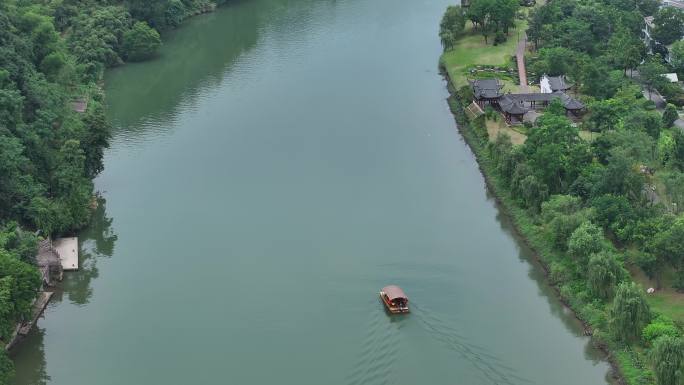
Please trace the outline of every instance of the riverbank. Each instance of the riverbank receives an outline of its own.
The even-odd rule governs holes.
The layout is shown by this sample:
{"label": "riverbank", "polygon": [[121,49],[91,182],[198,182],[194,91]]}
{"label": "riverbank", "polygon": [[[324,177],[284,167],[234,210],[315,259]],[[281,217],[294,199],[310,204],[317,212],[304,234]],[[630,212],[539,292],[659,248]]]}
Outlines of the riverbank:
{"label": "riverbank", "polygon": [[[612,57],[598,36],[587,43],[596,50],[587,55],[586,46],[566,46],[562,29],[554,29],[554,23],[575,21],[580,17],[568,14],[549,20],[526,8],[523,12],[528,15],[534,50],[521,43],[516,52],[499,40],[498,47],[481,38],[475,50],[472,30],[462,27],[471,13],[461,13],[461,24],[444,24],[457,18],[457,13],[447,11],[440,27],[440,36],[458,36],[446,42],[440,65],[449,86],[449,104],[464,138],[475,154],[488,186],[514,224],[522,239],[533,249],[557,295],[584,324],[595,345],[605,351],[620,382],[632,384],[667,384],[684,359],[661,354],[669,348],[680,351],[683,323],[675,289],[682,286],[668,274],[667,287],[660,287],[664,272],[682,274],[678,267],[677,235],[682,218],[672,207],[682,203],[663,198],[676,199],[677,186],[670,175],[683,176],[681,164],[670,161],[665,149],[655,145],[673,137],[681,145],[681,132],[670,128],[642,97],[638,85],[623,75],[624,68],[607,67],[601,72],[615,74],[612,90],[592,88],[594,83],[606,82],[607,76],[587,82],[585,77],[603,59]],[[529,92],[529,84],[522,80],[517,95],[506,96],[511,80],[527,78],[535,82],[543,74],[568,77],[575,86],[564,88],[563,98],[577,98],[579,110],[564,102],[551,104],[549,108],[521,102],[518,110],[505,103]],[[569,66],[568,62],[579,55],[588,58],[587,65]],[[614,115],[609,121],[598,122],[604,109]],[[555,4],[541,5],[551,12],[558,11]],[[612,9],[611,4],[598,3],[596,9]],[[468,87],[468,79],[497,79],[477,82]],[[645,150],[640,154],[627,150],[637,146]],[[549,28],[549,34],[541,38],[538,31]],[[515,53],[519,76],[513,75]],[[556,52],[564,52],[565,58],[554,57]],[[637,120],[644,117],[649,120],[649,124]],[[623,307],[627,301],[635,306]],[[507,39],[516,39],[513,32]],[[481,53],[481,59],[471,53]],[[525,73],[525,63],[531,72]]]}
{"label": "riverbank", "polygon": [[560,287],[550,278],[550,263],[554,260],[549,253],[548,247],[542,239],[542,235],[534,230],[534,221],[523,208],[519,207],[507,190],[502,184],[494,164],[487,153],[487,149],[484,145],[489,139],[486,131],[476,132],[469,119],[465,114],[463,101],[458,95],[452,79],[444,66],[440,65],[442,73],[446,81],[449,94],[448,102],[450,110],[454,116],[458,129],[465,141],[473,152],[488,189],[505,215],[510,219],[514,229],[520,238],[533,252],[535,258],[544,270],[547,281],[554,289],[556,294],[561,301],[584,326],[586,335],[592,335],[592,344],[598,349],[605,353],[605,358],[611,366],[612,370],[611,376],[614,383],[619,384],[631,384],[623,374],[626,370],[632,371],[636,368],[621,361],[606,343],[594,337],[594,328],[589,321],[582,317],[577,309],[572,307],[572,299],[564,297]]}

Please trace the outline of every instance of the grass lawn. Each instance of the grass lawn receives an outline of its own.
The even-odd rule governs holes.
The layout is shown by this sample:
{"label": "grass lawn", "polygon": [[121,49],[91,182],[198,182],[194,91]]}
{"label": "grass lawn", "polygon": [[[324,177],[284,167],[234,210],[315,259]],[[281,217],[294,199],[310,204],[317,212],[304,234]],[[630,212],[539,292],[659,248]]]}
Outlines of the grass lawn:
{"label": "grass lawn", "polygon": [[487,119],[485,123],[490,140],[493,141],[497,138],[500,133],[504,133],[508,134],[511,139],[512,144],[517,145],[523,144],[527,137],[522,133],[514,129],[507,125],[502,117],[499,115],[497,120]]}
{"label": "grass lawn", "polygon": [[477,31],[473,32],[472,23],[467,23],[464,35],[460,37],[452,50],[444,53],[442,60],[455,86],[459,87],[467,84],[466,74],[466,70],[473,65],[493,65],[506,67],[511,64],[510,59],[515,53],[518,42],[517,38],[519,33],[522,35],[527,28],[527,20],[516,20],[516,28],[510,30],[508,40],[503,44],[495,46],[492,44],[494,37],[489,38],[489,44],[484,44],[484,38]]}
{"label": "grass lawn", "polygon": [[[678,292],[671,287],[674,272],[671,269],[663,273],[663,288],[652,294],[647,294],[646,297],[649,304],[654,311],[667,316],[671,318],[684,327],[684,294]],[[631,266],[629,270],[632,277],[636,282],[642,285],[645,289],[651,287],[656,287],[656,283],[650,279],[638,268]]]}
{"label": "grass lawn", "polygon": [[600,134],[601,133],[597,133],[586,130],[580,130],[579,133],[580,138],[588,142],[593,142]]}

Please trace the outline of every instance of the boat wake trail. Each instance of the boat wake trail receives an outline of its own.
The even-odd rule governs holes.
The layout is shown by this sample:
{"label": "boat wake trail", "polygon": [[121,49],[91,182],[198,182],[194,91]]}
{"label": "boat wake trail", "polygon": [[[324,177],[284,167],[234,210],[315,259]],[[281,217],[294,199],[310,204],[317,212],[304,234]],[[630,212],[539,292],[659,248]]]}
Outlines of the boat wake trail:
{"label": "boat wake trail", "polygon": [[392,383],[391,378],[393,367],[399,352],[400,344],[398,325],[390,321],[382,311],[374,311],[372,316],[366,329],[367,331],[361,349],[361,354],[358,361],[354,366],[352,373],[347,378],[346,384],[350,385],[379,385]]}
{"label": "boat wake trail", "polygon": [[423,325],[428,332],[437,340],[458,353],[474,367],[493,385],[510,385],[531,384],[531,381],[518,376],[513,368],[507,366],[498,358],[489,353],[483,348],[468,342],[465,336],[455,329],[446,321],[434,315],[434,313],[418,306],[412,303],[413,314]]}

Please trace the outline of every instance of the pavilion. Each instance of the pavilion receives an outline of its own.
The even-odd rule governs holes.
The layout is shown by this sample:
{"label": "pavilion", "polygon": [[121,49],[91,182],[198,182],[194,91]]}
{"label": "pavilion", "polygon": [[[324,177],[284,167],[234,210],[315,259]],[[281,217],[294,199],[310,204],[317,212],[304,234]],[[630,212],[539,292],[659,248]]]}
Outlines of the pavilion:
{"label": "pavilion", "polygon": [[[490,105],[501,110],[508,124],[519,124],[523,122],[523,118],[526,113],[537,109],[547,107],[553,100],[558,99],[566,110],[566,115],[573,117],[578,117],[585,108],[584,104],[580,101],[568,95],[562,91],[557,91],[549,93],[501,93],[502,85],[498,79],[487,79],[483,80],[474,80],[470,81],[475,101],[479,106]],[[562,84],[567,85],[564,81]]]}
{"label": "pavilion", "polygon": [[478,79],[470,81],[474,97],[477,104],[481,107],[483,107],[488,104],[493,105],[499,104],[498,103],[499,98],[503,95],[502,90],[504,86],[502,82],[498,79]]}

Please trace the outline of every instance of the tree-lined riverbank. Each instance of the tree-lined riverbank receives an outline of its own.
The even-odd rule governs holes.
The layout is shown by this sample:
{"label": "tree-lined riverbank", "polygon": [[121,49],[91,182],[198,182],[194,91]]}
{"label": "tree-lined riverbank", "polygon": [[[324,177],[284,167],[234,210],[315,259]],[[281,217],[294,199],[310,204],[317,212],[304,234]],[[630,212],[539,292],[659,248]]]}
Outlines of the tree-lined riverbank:
{"label": "tree-lined riverbank", "polygon": [[[106,2],[86,0],[71,0],[48,2],[8,0],[0,4],[0,337],[3,346],[10,343],[17,324],[31,323],[32,304],[41,286],[41,276],[36,265],[37,246],[39,241],[48,237],[75,233],[91,223],[97,204],[92,181],[103,169],[102,157],[110,139],[110,126],[105,115],[105,96],[101,88],[104,70],[126,63],[154,58],[161,44],[160,33],[176,27],[187,17],[215,9],[217,2],[199,0],[171,0]],[[4,350],[0,348],[0,382],[5,383],[12,374],[12,365]]]}
{"label": "tree-lined riverbank", "polygon": [[[588,106],[582,117],[573,116],[575,123],[566,118],[562,103],[552,103],[535,122],[504,129],[499,127],[504,114],[496,103],[486,106],[484,112],[474,105],[466,116],[464,108],[476,98],[464,78],[508,78],[507,70],[481,71],[475,56],[464,66],[457,66],[456,52],[472,45],[472,36],[461,25],[475,13],[487,8],[476,0],[466,12],[456,8],[448,11],[442,24],[455,38],[446,45],[442,63],[446,73],[459,79],[450,78],[450,104],[461,130],[476,154],[492,189],[514,220],[518,229],[546,266],[549,281],[556,287],[559,295],[589,327],[595,343],[605,349],[625,382],[632,384],[676,384],[678,371],[684,366],[684,351],[680,350],[682,334],[677,300],[671,297],[666,286],[647,296],[645,288],[634,284],[631,274],[642,269],[653,278],[661,277],[663,271],[678,270],[681,253],[677,250],[680,218],[658,200],[671,200],[678,186],[671,181],[667,190],[649,194],[651,184],[658,184],[663,173],[679,174],[678,155],[671,155],[663,144],[667,139],[682,144],[682,134],[649,108],[638,87],[623,75],[625,68],[638,65],[638,61],[619,61],[627,51],[637,55],[644,54],[633,20],[638,20],[642,8],[616,8],[610,1],[588,7],[576,3],[551,1],[528,12],[528,33],[538,50],[527,53],[537,80],[541,74],[568,76],[575,85],[571,92]],[[614,21],[617,32],[602,32],[592,28],[597,23],[583,12],[617,12],[623,15]],[[565,35],[570,24],[585,34],[584,42],[568,42]],[[505,132],[512,129],[525,136],[514,144]],[[501,52],[501,46],[492,48],[483,41],[479,51]],[[671,299],[666,305],[659,300],[665,296]],[[655,65],[649,58],[643,68]],[[505,69],[512,66],[504,62],[499,65]],[[482,59],[489,65],[490,54]],[[605,70],[601,73],[595,73],[597,66]],[[655,311],[649,310],[649,303],[655,305]],[[609,39],[606,46],[600,39]]]}

